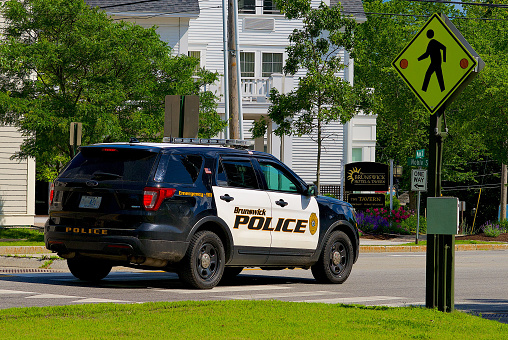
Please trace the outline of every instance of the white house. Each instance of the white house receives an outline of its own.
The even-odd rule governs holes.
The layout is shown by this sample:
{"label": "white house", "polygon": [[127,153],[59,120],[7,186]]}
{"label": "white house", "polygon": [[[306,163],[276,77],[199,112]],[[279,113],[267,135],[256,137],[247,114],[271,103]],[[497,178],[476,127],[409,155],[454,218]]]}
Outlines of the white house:
{"label": "white house", "polygon": [[[19,161],[10,159],[14,154],[20,150],[20,146],[23,142],[23,136],[15,127],[2,125],[0,123],[0,226],[25,225],[33,225],[35,212],[35,160],[31,158]],[[4,20],[0,16],[0,29],[4,24]]]}
{"label": "white house", "polygon": [[[282,74],[282,67],[287,56],[285,50],[289,43],[288,38],[294,28],[301,27],[302,23],[298,20],[288,20],[276,10],[271,0],[239,0],[238,29],[241,71],[242,106],[244,123],[244,137],[250,138],[249,129],[254,121],[262,115],[266,115],[269,105],[268,94],[271,88],[275,87],[281,92],[289,92],[298,82],[298,77],[304,74],[304,70],[292,77],[287,77]],[[204,68],[224,74],[222,0],[165,0],[143,3],[120,0],[85,0],[89,5],[101,7],[115,19],[132,21],[145,27],[158,26],[158,34],[172,47],[175,54],[186,54],[199,57]],[[359,115],[346,124],[336,122],[327,126],[326,131],[329,137],[325,140],[321,168],[321,181],[324,191],[336,192],[341,182],[341,164],[353,161],[375,161],[376,127],[376,115]],[[269,152],[278,157],[310,183],[315,180],[317,145],[309,136],[279,138],[269,132],[265,140],[257,140],[255,148]],[[364,22],[366,18],[361,0],[341,0],[345,13],[353,15],[358,22]],[[348,65],[340,76],[353,83],[353,68],[354,62],[347,53],[342,52],[344,63]],[[222,77],[220,82],[213,88],[221,97],[219,104],[219,112],[224,114],[224,83]],[[339,0],[324,0],[327,5],[336,5]],[[312,5],[318,7],[319,1],[313,0]]]}

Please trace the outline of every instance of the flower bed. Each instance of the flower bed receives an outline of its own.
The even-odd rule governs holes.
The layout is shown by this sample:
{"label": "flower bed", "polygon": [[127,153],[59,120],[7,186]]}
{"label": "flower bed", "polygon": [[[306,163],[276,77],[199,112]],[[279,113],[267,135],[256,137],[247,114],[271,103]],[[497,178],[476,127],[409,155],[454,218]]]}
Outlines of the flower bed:
{"label": "flower bed", "polygon": [[362,233],[379,234],[387,233],[398,234],[411,234],[410,230],[402,226],[404,221],[413,215],[412,211],[403,209],[405,207],[400,207],[391,211],[387,210],[389,209],[381,208],[368,209],[365,211],[361,211],[357,212],[358,227]]}

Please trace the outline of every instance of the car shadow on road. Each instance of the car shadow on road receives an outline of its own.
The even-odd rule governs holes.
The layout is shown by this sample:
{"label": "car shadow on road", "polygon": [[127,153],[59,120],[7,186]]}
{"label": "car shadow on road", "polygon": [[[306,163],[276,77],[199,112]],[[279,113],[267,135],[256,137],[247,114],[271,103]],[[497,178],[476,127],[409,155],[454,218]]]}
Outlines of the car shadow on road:
{"label": "car shadow on road", "polygon": [[[0,275],[0,281],[8,281],[28,283],[35,283],[56,286],[67,286],[95,288],[124,289],[146,289],[153,288],[170,290],[173,289],[189,289],[189,291],[196,290],[181,282],[177,274],[175,273],[159,271],[147,271],[145,272],[112,272],[104,279],[98,282],[88,282],[77,279],[70,273],[40,273],[18,274],[13,275],[7,274]],[[261,275],[241,274],[234,278],[221,281],[217,287],[240,286],[261,286],[291,284],[319,284],[314,279],[289,276],[285,272],[282,276],[274,272],[270,272],[269,275]]]}

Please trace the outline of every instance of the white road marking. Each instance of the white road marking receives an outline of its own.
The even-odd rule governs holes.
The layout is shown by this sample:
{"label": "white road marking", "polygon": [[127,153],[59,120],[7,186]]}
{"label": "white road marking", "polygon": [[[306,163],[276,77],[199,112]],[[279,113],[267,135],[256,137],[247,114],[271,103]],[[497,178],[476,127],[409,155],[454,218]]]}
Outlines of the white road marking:
{"label": "white road marking", "polygon": [[220,286],[222,287],[215,287],[211,290],[176,289],[156,289],[156,291],[166,292],[170,293],[187,294],[209,294],[210,292],[217,293],[242,292],[247,291],[253,291],[260,290],[265,291],[270,290],[291,289],[291,287],[279,286],[236,286],[226,287]]}
{"label": "white road marking", "polygon": [[402,297],[378,296],[370,296],[366,297],[362,297],[340,298],[316,299],[292,300],[295,302],[308,302],[319,303],[340,304],[338,303],[345,304],[358,304],[370,301],[374,302],[377,301],[393,300],[402,299],[407,299]]}
{"label": "white road marking", "polygon": [[396,257],[426,257],[426,254],[407,254],[401,255],[391,254],[393,255],[389,255],[387,256]]}
{"label": "white road marking", "polygon": [[73,301],[71,302],[76,303],[132,303],[131,301],[119,300],[108,299],[94,298],[84,298],[84,299]]}
{"label": "white road marking", "polygon": [[81,299],[85,297],[73,296],[62,295],[52,294],[38,294],[40,295],[36,295],[27,297],[25,298],[42,299],[64,299],[68,298],[73,299]]}
{"label": "white road marking", "polygon": [[5,295],[22,294],[34,294],[34,292],[19,291],[13,290],[6,290],[0,289],[0,295]]}
{"label": "white road marking", "polygon": [[[274,294],[269,293],[265,294],[236,295],[228,296],[226,298],[230,299],[239,300],[252,300],[265,299],[284,298],[288,298],[302,296],[308,297],[311,296],[317,296],[328,295],[333,294],[328,291],[317,291],[315,292],[293,292]],[[333,293],[335,295],[337,293]]]}

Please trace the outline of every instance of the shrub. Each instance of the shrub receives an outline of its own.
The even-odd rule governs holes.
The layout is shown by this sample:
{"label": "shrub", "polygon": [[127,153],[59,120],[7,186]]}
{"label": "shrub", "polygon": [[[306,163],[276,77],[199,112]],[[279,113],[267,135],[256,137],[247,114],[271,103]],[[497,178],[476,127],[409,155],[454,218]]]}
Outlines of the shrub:
{"label": "shrub", "polygon": [[[393,210],[397,210],[401,207],[400,204],[400,200],[394,195],[392,199],[392,206]],[[389,194],[385,194],[385,208],[388,209],[390,208],[390,194],[388,193]]]}
{"label": "shrub", "polygon": [[501,230],[502,230],[502,233],[508,233],[508,219],[504,219],[504,220],[498,222]]}
{"label": "shrub", "polygon": [[[411,234],[416,234],[417,224],[417,215],[415,214],[416,215],[412,215],[405,220],[401,223],[401,227],[408,230]],[[427,222],[425,217],[424,216],[420,216],[419,233],[422,234],[426,234],[427,230]]]}
{"label": "shrub", "polygon": [[497,237],[502,233],[503,233],[502,227],[500,227],[499,223],[490,223],[490,220],[480,227],[480,229],[486,236],[491,237]]}

